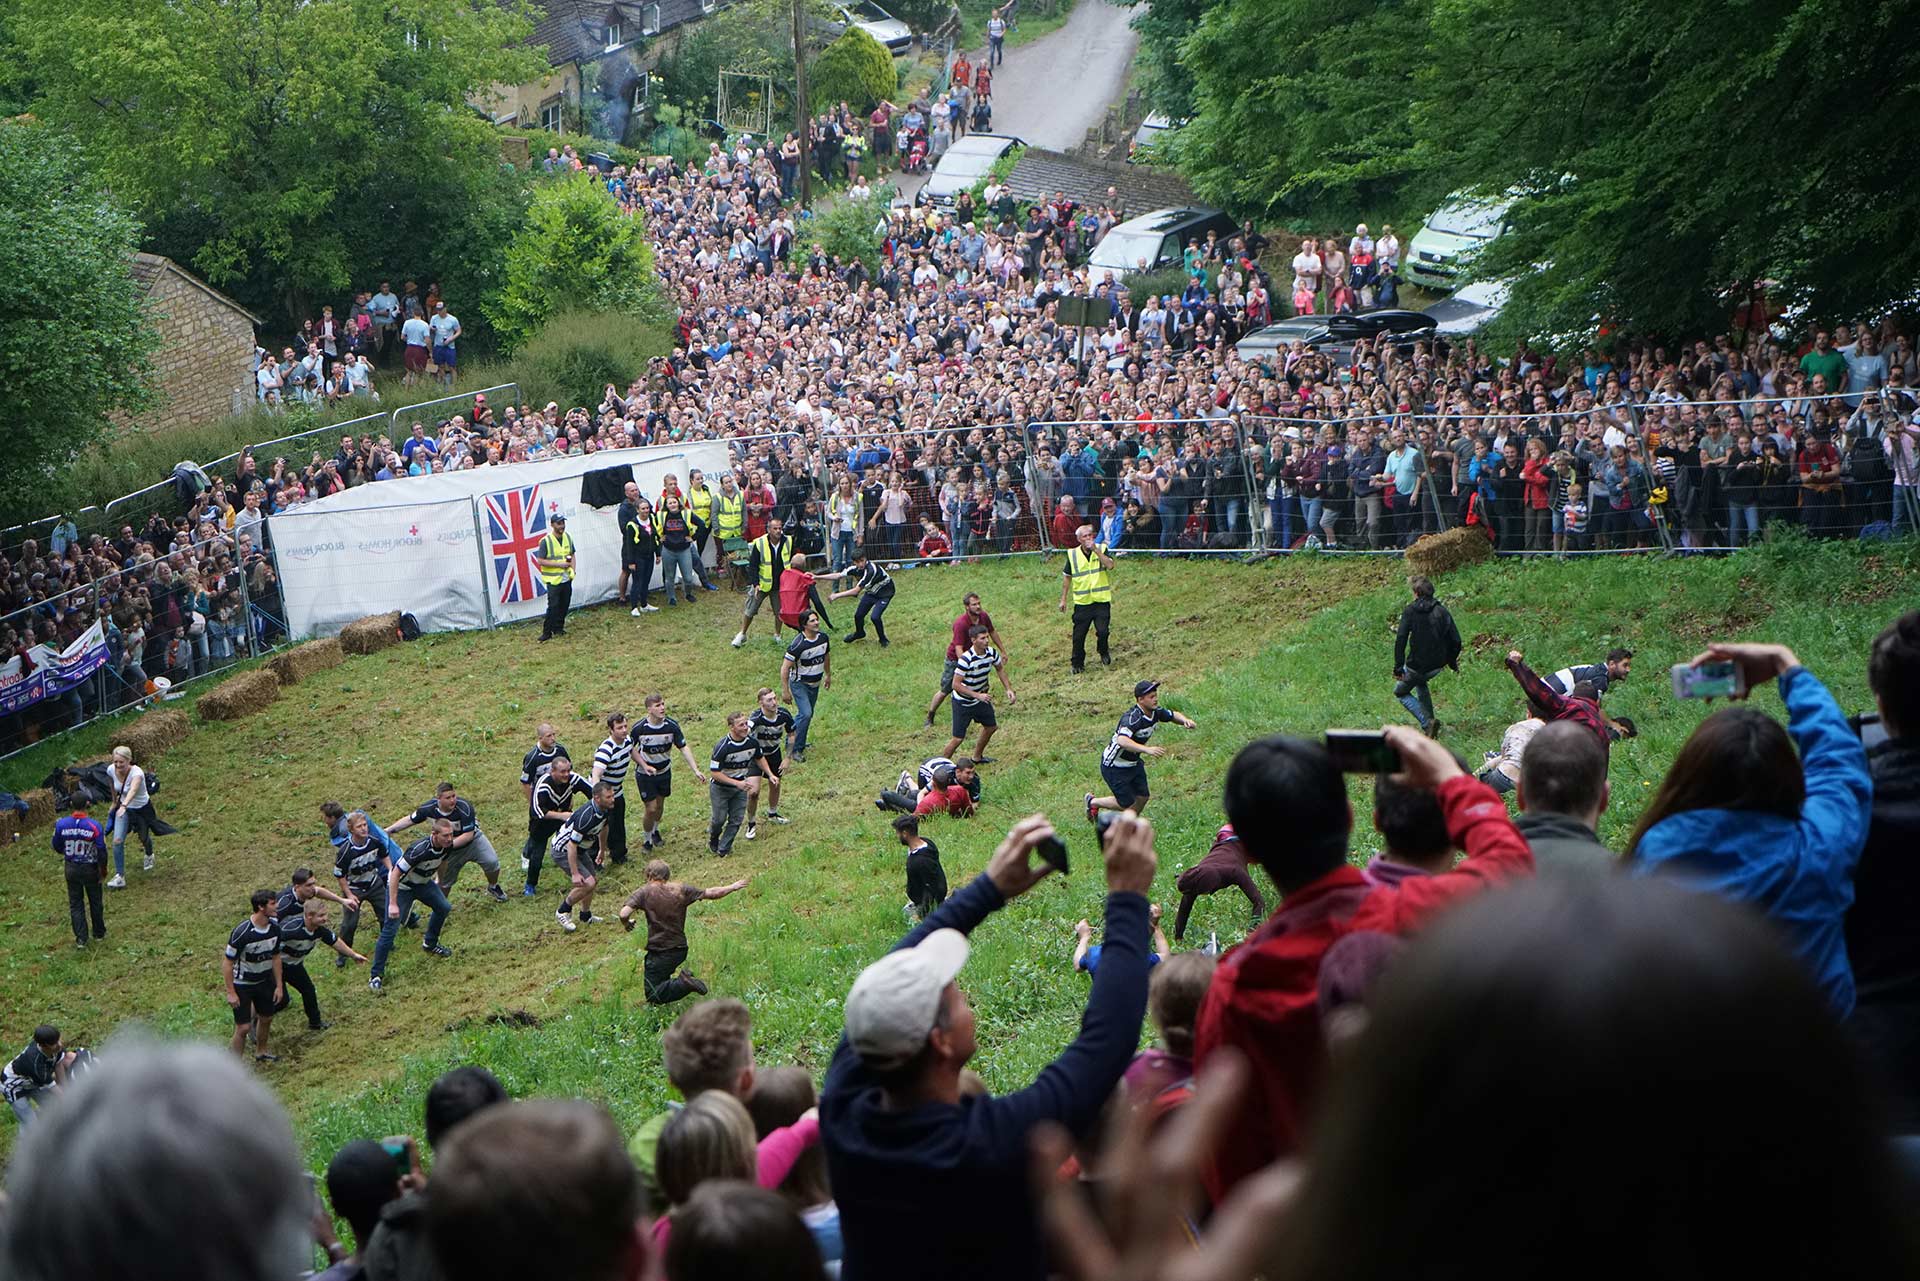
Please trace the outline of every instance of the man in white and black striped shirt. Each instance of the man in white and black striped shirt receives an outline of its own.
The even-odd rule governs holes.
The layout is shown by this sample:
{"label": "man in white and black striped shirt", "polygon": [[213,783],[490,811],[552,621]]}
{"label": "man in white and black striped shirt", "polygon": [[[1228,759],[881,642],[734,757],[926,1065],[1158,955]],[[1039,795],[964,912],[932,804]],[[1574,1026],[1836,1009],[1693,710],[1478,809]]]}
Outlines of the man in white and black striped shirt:
{"label": "man in white and black striped shirt", "polygon": [[604,782],[613,788],[614,801],[600,829],[600,853],[610,855],[615,865],[627,862],[624,793],[624,785],[631,766],[632,746],[628,721],[623,712],[616,711],[607,717],[608,736],[595,751],[589,783],[596,788]]}
{"label": "man in white and black striped shirt", "polygon": [[1157,725],[1171,723],[1191,730],[1198,726],[1187,716],[1160,706],[1158,680],[1142,679],[1134,687],[1135,705],[1124,712],[1101,758],[1101,775],[1111,790],[1109,795],[1099,797],[1086,793],[1087,818],[1093,822],[1100,810],[1130,810],[1137,814],[1144,810],[1151,796],[1143,756],[1163,756],[1166,749],[1148,742]]}
{"label": "man in white and black striped shirt", "polygon": [[571,886],[564,893],[555,918],[567,933],[577,929],[571,908],[581,906],[579,923],[592,923],[595,919],[590,906],[602,860],[588,850],[598,851],[605,826],[616,802],[611,784],[603,780],[594,786],[590,799],[572,813],[555,834],[550,849],[552,861],[570,876]]}
{"label": "man in white and black striped shirt", "polygon": [[276,1062],[269,1050],[270,1023],[284,996],[280,933],[274,914],[275,891],[260,888],[251,895],[251,914],[231,931],[222,962],[227,998],[233,1011],[234,1029],[230,1047],[236,1055],[244,1053],[247,1034],[250,1026],[255,1033],[257,1061]]}
{"label": "man in white and black striped shirt", "polygon": [[744,821],[749,797],[757,794],[767,773],[760,743],[749,731],[749,718],[745,713],[735,712],[727,716],[729,733],[716,744],[711,756],[708,775],[710,807],[709,851],[724,858],[731,853],[734,840]]}
{"label": "man in white and black striped shirt", "polygon": [[[757,707],[749,718],[749,731],[760,744],[768,803],[767,817],[774,823],[786,824],[789,820],[779,812],[780,797],[786,745],[794,730],[795,717],[780,705],[772,688],[762,686],[757,695]],[[759,794],[749,794],[746,823],[741,835],[751,841],[757,837],[756,813],[759,800]]]}
{"label": "man in white and black striped shirt", "polygon": [[980,737],[972,759],[977,764],[988,764],[993,759],[985,755],[986,747],[998,727],[991,691],[991,679],[997,675],[1006,693],[1008,707],[1017,701],[1006,675],[1001,654],[991,645],[989,629],[978,624],[971,628],[969,647],[960,653],[956,663],[952,689],[952,736],[942,755],[951,759],[963,744],[971,725],[980,725]]}
{"label": "man in white and black striped shirt", "polygon": [[296,913],[281,912],[278,917],[284,986],[300,994],[310,1030],[323,1031],[331,1025],[322,1018],[314,982],[304,966],[308,955],[318,946],[323,945],[336,953],[340,961],[353,960],[364,964],[369,959],[339,938],[327,924],[327,909],[324,902],[314,897],[303,902]]}
{"label": "man in white and black striped shirt", "polygon": [[387,913],[376,947],[369,987],[376,992],[382,991],[386,963],[402,920],[416,901],[427,905],[431,913],[422,943],[423,951],[438,957],[449,957],[452,951],[438,942],[451,907],[437,880],[437,873],[453,852],[454,823],[446,818],[435,818],[429,836],[414,843],[389,867]]}
{"label": "man in white and black striped shirt", "polygon": [[643,848],[663,848],[665,841],[659,827],[665,800],[671,795],[673,752],[676,748],[682,753],[695,779],[702,780],[698,764],[677,721],[666,714],[664,695],[656,692],[646,696],[644,719],[633,724],[628,737],[633,753],[636,786],[643,803]]}
{"label": "man in white and black striped shirt", "polygon": [[554,758],[546,772],[534,788],[529,838],[535,843],[527,870],[523,897],[535,897],[541,868],[547,858],[549,846],[556,834],[578,806],[591,798],[592,790],[583,778],[572,770],[570,758],[563,754]]}
{"label": "man in white and black striped shirt", "polygon": [[795,706],[795,719],[792,741],[793,758],[796,763],[804,763],[808,732],[819,695],[831,687],[830,637],[821,630],[817,611],[806,610],[801,617],[802,630],[788,646],[781,670],[781,682],[786,699]]}
{"label": "man in white and black striped shirt", "polygon": [[529,808],[529,824],[527,840],[523,847],[521,862],[523,870],[529,869],[535,848],[544,851],[545,843],[551,836],[551,830],[537,836],[539,825],[538,807],[534,803],[534,788],[552,767],[554,760],[563,756],[571,760],[571,753],[557,741],[557,731],[551,723],[543,722],[537,726],[537,743],[524,756],[519,780]]}

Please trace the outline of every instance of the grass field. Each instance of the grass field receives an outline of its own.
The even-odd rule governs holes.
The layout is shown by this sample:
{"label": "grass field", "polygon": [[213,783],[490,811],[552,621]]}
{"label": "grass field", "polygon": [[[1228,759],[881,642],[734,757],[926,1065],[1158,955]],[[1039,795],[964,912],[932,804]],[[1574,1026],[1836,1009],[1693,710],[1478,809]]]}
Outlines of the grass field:
{"label": "grass field", "polygon": [[[91,1045],[132,1019],[167,1035],[225,1040],[232,1024],[220,992],[220,949],[254,888],[284,885],[293,866],[327,861],[315,806],[332,797],[390,822],[450,777],[475,802],[516,898],[494,906],[470,867],[455,893],[446,960],[427,959],[404,931],[381,998],[316,955],[316,977],[333,1030],[310,1036],[295,1011],[278,1020],[271,1073],[317,1166],[345,1139],[416,1127],[425,1083],[458,1060],[488,1063],[515,1094],[578,1094],[604,1099],[623,1123],[636,1123],[666,1099],[656,1036],[674,1015],[643,1003],[639,935],[597,925],[566,936],[553,923],[554,875],[534,901],[517,898],[517,847],[524,832],[516,768],[539,720],[552,719],[578,760],[598,744],[602,714],[660,688],[700,754],[724,733],[724,716],[776,677],[779,652],[763,630],[742,650],[729,649],[739,598],[705,593],[697,603],[637,620],[608,607],[577,613],[564,643],[536,647],[531,627],[429,638],[320,674],[250,721],[198,728],[163,760],[160,811],[183,832],[159,842],[160,868],[108,897],[109,945],[73,951],[57,861],[36,832],[0,861],[0,1047],[12,1052],[42,1018]],[[835,645],[835,687],[823,697],[807,765],[792,767],[783,809],[794,818],[719,862],[704,850],[705,790],[683,776],[666,810],[667,854],[678,877],[708,885],[751,874],[748,892],[693,909],[691,968],[753,1009],[760,1061],[823,1068],[848,983],[902,931],[903,870],[873,792],[946,741],[919,726],[961,593],[980,590],[1010,649],[1018,705],[1004,712],[979,818],[928,824],[955,886],[977,873],[1012,819],[1042,809],[1066,827],[1078,870],[1028,896],[982,930],[964,981],[980,1015],[980,1069],[996,1089],[1022,1084],[1071,1036],[1086,985],[1068,970],[1072,921],[1098,911],[1102,887],[1078,807],[1133,680],[1153,675],[1200,729],[1163,731],[1170,755],[1153,766],[1163,903],[1179,870],[1202,855],[1218,822],[1218,779],[1234,752],[1254,735],[1406,719],[1390,694],[1391,634],[1404,594],[1398,562],[1303,556],[1256,565],[1123,561],[1118,576],[1114,668],[1069,676],[1056,562],[1032,560],[902,573],[889,650]],[[1728,559],[1486,565],[1444,579],[1442,593],[1468,642],[1460,673],[1435,689],[1450,743],[1475,762],[1517,713],[1518,695],[1500,660],[1517,643],[1546,670],[1625,642],[1640,651],[1634,679],[1608,701],[1645,731],[1613,752],[1614,803],[1601,834],[1617,845],[1701,708],[1671,700],[1664,671],[1714,635],[1784,640],[1853,707],[1866,705],[1864,648],[1891,615],[1920,599],[1920,557],[1911,546],[1871,552],[1792,541]],[[109,744],[105,726],[0,765],[0,788],[28,787],[59,761]],[[1201,903],[1194,928],[1236,940],[1248,924],[1234,894]],[[1356,859],[1370,851],[1365,785],[1355,782]],[[607,879],[616,893],[638,884],[638,860]]]}

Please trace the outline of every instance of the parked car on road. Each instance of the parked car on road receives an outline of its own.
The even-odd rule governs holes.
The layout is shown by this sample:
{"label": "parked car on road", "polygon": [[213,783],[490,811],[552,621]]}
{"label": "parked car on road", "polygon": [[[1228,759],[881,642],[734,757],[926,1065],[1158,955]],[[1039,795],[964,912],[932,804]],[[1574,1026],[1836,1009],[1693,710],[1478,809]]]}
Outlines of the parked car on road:
{"label": "parked car on road", "polygon": [[897,55],[905,53],[913,43],[913,33],[907,23],[895,17],[872,0],[853,0],[836,6],[842,21],[864,30],[893,54]]}
{"label": "parked car on road", "polygon": [[1118,274],[1155,269],[1179,263],[1189,239],[1204,240],[1209,231],[1217,231],[1222,240],[1238,231],[1232,219],[1219,210],[1205,207],[1168,207],[1116,224],[1094,248],[1087,262],[1094,280],[1103,269]]}
{"label": "parked car on road", "polygon": [[1476,332],[1494,319],[1506,304],[1511,292],[1511,281],[1482,281],[1465,285],[1449,297],[1438,301],[1424,310],[1436,323],[1436,332],[1445,335],[1467,335]]}
{"label": "parked car on road", "polygon": [[1235,346],[1236,353],[1246,360],[1269,358],[1298,340],[1311,350],[1322,351],[1344,360],[1359,340],[1385,337],[1403,351],[1434,334],[1437,322],[1424,312],[1384,308],[1366,312],[1300,315],[1266,326],[1242,338]]}
{"label": "parked car on road", "polygon": [[929,204],[941,209],[950,208],[960,192],[971,187],[985,176],[994,164],[1013,148],[1024,145],[1023,140],[1015,136],[987,133],[970,133],[954,141],[940,158],[916,199],[922,204]]}
{"label": "parked car on road", "polygon": [[1155,152],[1188,122],[1184,120],[1176,122],[1164,113],[1154,112],[1148,114],[1135,131],[1129,142],[1127,163],[1158,164],[1167,162]]}
{"label": "parked car on road", "polygon": [[1406,245],[1404,278],[1418,285],[1441,290],[1451,289],[1462,275],[1466,260],[1504,232],[1506,216],[1514,204],[1517,192],[1491,198],[1460,191],[1448,197]]}

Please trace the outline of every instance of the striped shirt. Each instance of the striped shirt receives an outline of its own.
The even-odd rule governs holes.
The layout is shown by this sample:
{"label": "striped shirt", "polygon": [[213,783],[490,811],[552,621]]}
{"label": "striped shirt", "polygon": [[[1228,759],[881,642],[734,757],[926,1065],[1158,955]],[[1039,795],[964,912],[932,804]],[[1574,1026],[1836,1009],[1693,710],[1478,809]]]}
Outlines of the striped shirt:
{"label": "striped shirt", "polygon": [[756,763],[763,754],[759,741],[750,732],[745,739],[735,740],[730,734],[722,739],[714,748],[710,761],[710,770],[737,779],[743,779],[757,772]]}
{"label": "striped shirt", "polygon": [[307,956],[320,944],[332,949],[337,937],[333,930],[324,924],[309,931],[303,914],[280,922],[280,941],[284,967],[304,966]]}
{"label": "striped shirt", "polygon": [[420,886],[432,881],[440,868],[454,852],[451,846],[435,848],[429,835],[414,842],[394,865],[401,873],[402,885]]}
{"label": "striped shirt", "polygon": [[632,745],[630,739],[617,739],[610,737],[603,741],[594,753],[594,764],[599,773],[600,780],[612,785],[617,796],[622,793],[631,762]]}
{"label": "striped shirt", "polygon": [[266,926],[258,926],[250,915],[232,931],[224,955],[233,962],[234,982],[238,985],[271,983],[273,976],[273,960],[281,951],[279,922],[270,920]]}
{"label": "striped shirt", "polygon": [[606,812],[600,810],[590,801],[574,811],[556,833],[550,844],[550,850],[556,861],[564,864],[568,844],[584,845],[595,843],[607,817]]}
{"label": "striped shirt", "polygon": [[864,569],[859,572],[856,585],[863,593],[876,596],[892,596],[895,590],[894,580],[878,561],[870,559]]}
{"label": "striped shirt", "polygon": [[763,755],[770,757],[781,753],[784,749],[785,740],[793,733],[795,718],[787,709],[777,706],[771,715],[758,708],[749,716],[749,730],[752,737],[758,740]]}
{"label": "striped shirt", "polygon": [[987,690],[994,670],[1001,665],[1002,659],[996,648],[989,644],[984,652],[977,652],[970,648],[960,654],[955,670],[952,693],[954,701],[970,705],[982,701],[978,696]]}
{"label": "striped shirt", "polygon": [[629,735],[629,747],[637,752],[643,761],[658,771],[671,770],[673,749],[685,746],[684,734],[676,720],[667,716],[658,726],[645,719],[632,724]]}
{"label": "striped shirt", "polygon": [[533,807],[537,816],[566,811],[570,816],[574,808],[574,797],[591,800],[591,789],[579,774],[570,774],[564,787],[550,773],[536,786]]}
{"label": "striped shirt", "polygon": [[524,755],[520,780],[521,784],[530,786],[535,784],[548,773],[551,768],[553,760],[560,756],[568,756],[571,761],[571,755],[564,746],[557,743],[552,749],[543,748],[537,744]]}
{"label": "striped shirt", "polygon": [[787,648],[786,654],[793,664],[792,677],[810,686],[819,685],[824,675],[831,638],[823,631],[810,640],[804,633],[797,635]]}
{"label": "striped shirt", "polygon": [[477,829],[477,816],[471,803],[464,798],[457,798],[451,812],[441,811],[437,798],[421,804],[411,813],[411,821],[416,824],[430,824],[439,819],[445,819],[453,824],[453,836],[457,837]]}
{"label": "striped shirt", "polygon": [[335,876],[346,881],[356,892],[371,888],[382,879],[381,864],[389,858],[389,847],[370,826],[368,837],[364,842],[356,843],[350,839],[337,849],[334,870]]}
{"label": "striped shirt", "polygon": [[1157,707],[1148,713],[1136,705],[1123,714],[1109,743],[1102,756],[1102,765],[1111,768],[1129,768],[1141,764],[1140,754],[1122,746],[1121,740],[1125,738],[1142,745],[1147,743],[1156,725],[1173,722],[1173,713],[1167,709]]}

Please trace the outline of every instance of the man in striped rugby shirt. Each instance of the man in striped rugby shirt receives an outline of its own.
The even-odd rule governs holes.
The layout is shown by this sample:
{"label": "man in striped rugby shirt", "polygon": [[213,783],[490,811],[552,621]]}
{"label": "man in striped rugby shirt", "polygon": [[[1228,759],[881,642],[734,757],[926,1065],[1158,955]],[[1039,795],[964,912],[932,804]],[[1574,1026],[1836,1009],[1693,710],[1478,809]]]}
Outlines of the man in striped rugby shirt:
{"label": "man in striped rugby shirt", "polygon": [[615,711],[607,717],[608,736],[595,751],[589,783],[597,789],[603,782],[612,788],[613,801],[600,828],[599,849],[602,856],[610,855],[616,866],[627,861],[624,794],[624,786],[631,764],[633,745],[630,739],[629,723],[623,712]]}
{"label": "man in striped rugby shirt", "polygon": [[990,682],[997,675],[1006,693],[1008,707],[1018,700],[1006,676],[1002,655],[991,645],[989,628],[981,624],[971,627],[969,647],[960,654],[955,670],[952,688],[952,736],[942,755],[951,758],[964,743],[970,726],[979,725],[980,735],[973,759],[977,765],[993,762],[984,752],[997,727]]}

